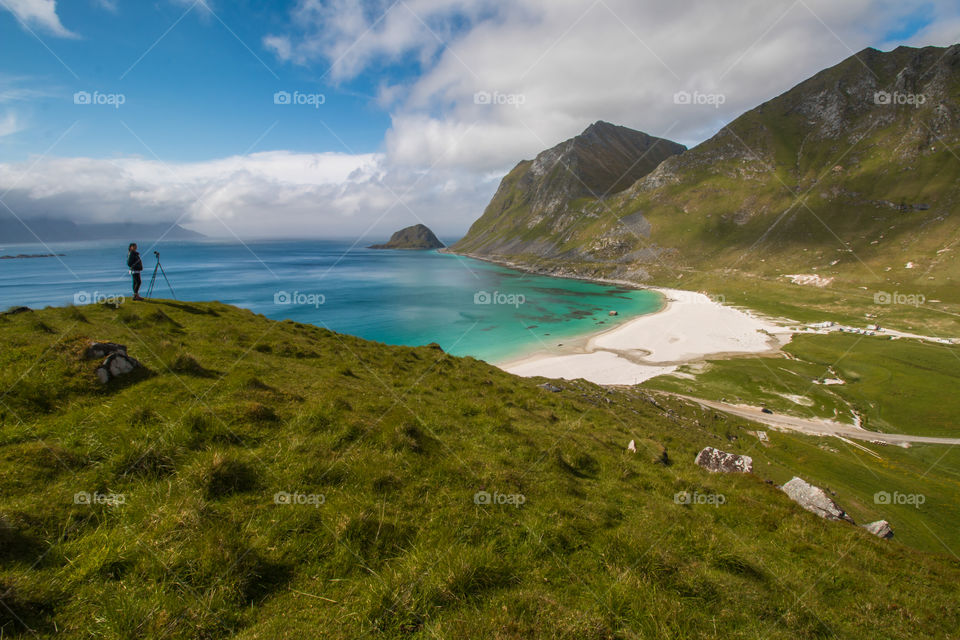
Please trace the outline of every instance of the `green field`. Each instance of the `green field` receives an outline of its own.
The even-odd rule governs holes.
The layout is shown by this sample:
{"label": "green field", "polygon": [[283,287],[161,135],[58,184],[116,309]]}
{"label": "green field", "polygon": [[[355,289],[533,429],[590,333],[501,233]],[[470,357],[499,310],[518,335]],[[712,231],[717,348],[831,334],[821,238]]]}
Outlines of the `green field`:
{"label": "green field", "polygon": [[[765,406],[780,412],[798,416],[836,418],[842,422],[853,423],[853,411],[861,416],[863,427],[872,431],[930,436],[960,437],[960,398],[954,391],[960,384],[960,347],[904,339],[895,340],[879,337],[837,333],[828,335],[797,335],[783,350],[787,357],[738,358],[684,367],[680,371],[696,375],[695,380],[664,376],[649,381],[646,386],[714,400]],[[815,383],[823,379],[841,379],[845,384],[827,385]]]}
{"label": "green field", "polygon": [[[448,356],[438,349],[390,347],[291,322],[279,323],[224,304],[157,302],[135,305],[51,309],[0,316],[0,413],[0,633],[1,637],[193,638],[408,637],[441,638],[765,638],[874,637],[909,638],[949,637],[960,625],[960,561],[949,549],[958,548],[957,455],[945,447],[884,448],[881,460],[844,448],[825,450],[818,439],[773,433],[768,447],[748,433],[757,426],[640,389],[607,389],[583,382],[562,382],[556,394],[476,360]],[[889,542],[848,524],[824,521],[792,504],[774,485],[795,474],[830,488],[859,522],[885,517],[898,534]],[[102,387],[81,354],[91,339],[121,342],[146,370]],[[706,444],[755,456],[755,475],[711,475],[692,464],[696,452]],[[878,490],[925,493],[923,507],[878,506],[867,498]],[[683,491],[715,502],[678,504],[674,496]],[[276,502],[278,491],[295,495],[290,504]],[[638,454],[624,451],[630,439],[638,441]],[[76,494],[102,496],[85,505]]]}

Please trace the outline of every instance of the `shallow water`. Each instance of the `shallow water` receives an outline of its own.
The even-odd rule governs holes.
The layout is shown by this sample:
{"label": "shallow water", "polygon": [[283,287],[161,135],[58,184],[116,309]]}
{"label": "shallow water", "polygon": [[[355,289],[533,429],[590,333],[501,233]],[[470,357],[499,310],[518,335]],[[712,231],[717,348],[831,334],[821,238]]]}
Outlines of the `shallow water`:
{"label": "shallow water", "polygon": [[[195,301],[217,300],[249,309],[277,320],[287,318],[390,344],[419,345],[435,342],[449,352],[495,362],[518,357],[578,336],[609,328],[635,316],[658,311],[662,298],[654,292],[528,274],[476,260],[432,252],[378,251],[333,241],[261,241],[246,244],[208,241],[162,243],[156,246],[177,299]],[[0,260],[0,308],[21,305],[35,307],[86,303],[115,296],[132,296],[126,266],[126,242],[37,245],[0,245],[0,254],[64,252],[63,257]],[[150,246],[142,245],[144,266],[142,295],[146,294],[156,262]],[[171,297],[171,292],[160,274],[154,288],[154,297]]]}

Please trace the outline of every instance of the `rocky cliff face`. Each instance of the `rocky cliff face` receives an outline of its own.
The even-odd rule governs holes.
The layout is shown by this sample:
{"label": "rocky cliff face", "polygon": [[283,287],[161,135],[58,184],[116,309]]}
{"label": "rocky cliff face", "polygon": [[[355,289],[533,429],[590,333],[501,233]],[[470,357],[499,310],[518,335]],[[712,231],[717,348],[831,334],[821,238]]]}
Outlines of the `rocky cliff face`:
{"label": "rocky cliff face", "polygon": [[581,214],[578,201],[598,201],[622,191],[655,168],[666,158],[683,152],[686,148],[676,143],[601,121],[590,126],[583,133],[539,154],[534,160],[521,162],[504,178],[497,192],[481,218],[474,224],[467,236],[453,247],[453,251],[486,255],[537,250],[555,243],[556,236],[563,234],[578,222]]}
{"label": "rocky cliff face", "polygon": [[[522,163],[507,177],[486,212],[454,250],[526,265],[537,264],[539,270],[567,275],[675,282],[678,273],[701,270],[729,269],[769,276],[804,273],[862,281],[888,272],[892,284],[934,280],[939,286],[960,278],[960,261],[954,259],[953,241],[960,238],[960,156],[954,148],[960,141],[960,44],[949,48],[899,48],[888,53],[867,49],[737,118],[713,137],[685,153],[667,153],[655,169],[645,171],[634,184],[603,199],[573,192],[571,184],[546,180],[544,171],[570,142],[542,154],[532,163]],[[600,151],[592,151],[590,158],[606,157]]]}

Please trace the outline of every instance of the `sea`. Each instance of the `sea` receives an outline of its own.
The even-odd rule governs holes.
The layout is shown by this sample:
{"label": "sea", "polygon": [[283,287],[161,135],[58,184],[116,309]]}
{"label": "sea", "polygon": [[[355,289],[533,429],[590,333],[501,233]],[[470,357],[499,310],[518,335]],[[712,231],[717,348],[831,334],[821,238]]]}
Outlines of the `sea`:
{"label": "sea", "polygon": [[[448,353],[499,363],[519,358],[660,310],[663,303],[659,293],[604,284],[530,274],[478,260],[431,251],[372,250],[346,241],[278,240],[250,242],[201,240],[140,244],[144,267],[141,294],[146,296],[154,275],[152,297],[191,301],[218,301],[245,308],[273,319],[289,319],[388,344],[415,346],[437,343]],[[4,244],[0,238],[0,256],[57,253],[55,257],[0,259],[0,308],[23,306],[34,308],[101,303],[134,304],[126,262],[126,243],[105,241],[37,244]]]}

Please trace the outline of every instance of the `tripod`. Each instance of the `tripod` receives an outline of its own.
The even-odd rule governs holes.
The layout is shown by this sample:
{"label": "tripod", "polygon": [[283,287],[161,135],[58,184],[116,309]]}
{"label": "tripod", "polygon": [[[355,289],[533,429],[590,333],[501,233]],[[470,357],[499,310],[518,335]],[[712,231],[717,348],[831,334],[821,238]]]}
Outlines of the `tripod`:
{"label": "tripod", "polygon": [[163,268],[160,262],[158,251],[153,251],[157,261],[148,288],[146,298],[151,298],[157,275],[158,270],[159,270],[171,292],[172,297],[176,300],[175,294]]}

